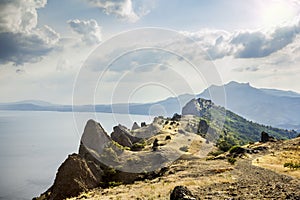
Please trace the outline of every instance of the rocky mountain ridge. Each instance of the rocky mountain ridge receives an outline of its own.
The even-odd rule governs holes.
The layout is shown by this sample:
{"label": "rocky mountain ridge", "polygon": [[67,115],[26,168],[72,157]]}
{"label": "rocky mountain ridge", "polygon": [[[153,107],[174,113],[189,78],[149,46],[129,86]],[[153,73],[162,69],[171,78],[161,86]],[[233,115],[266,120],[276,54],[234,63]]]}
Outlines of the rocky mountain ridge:
{"label": "rocky mountain ridge", "polygon": [[46,192],[36,199],[50,199],[48,200],[63,199],[69,197],[76,196],[80,193],[96,187],[106,187],[117,184],[121,184],[131,183],[137,180],[158,176],[162,171],[174,161],[186,153],[186,149],[194,140],[203,143],[202,148],[211,148],[211,144],[205,144],[205,139],[191,132],[189,121],[194,117],[184,117],[179,121],[157,117],[151,124],[130,130],[121,125],[116,126],[111,136],[107,134],[100,124],[93,120],[89,120],[86,125],[81,140],[78,154],[69,155],[63,164],[59,168],[54,183]]}
{"label": "rocky mountain ridge", "polygon": [[[184,116],[176,114],[171,118],[156,117],[151,124],[146,125],[144,122],[140,127],[135,122],[131,131],[122,125],[115,126],[111,137],[107,134],[100,124],[93,120],[89,120],[86,125],[81,140],[78,154],[71,154],[59,168],[53,185],[43,194],[36,199],[64,199],[69,197],[76,196],[95,187],[105,188],[122,184],[128,184],[139,180],[152,179],[165,173],[173,163],[179,160],[201,159],[207,156],[209,152],[214,151],[216,144],[219,148],[226,143],[232,146],[239,143],[233,139],[242,139],[249,132],[239,133],[234,128],[234,124],[239,124],[241,121],[249,126],[253,124],[238,116],[230,112],[228,117],[224,108],[215,105],[212,101],[203,99],[193,99],[183,109]],[[280,130],[255,124],[254,130],[265,130],[280,134]],[[258,138],[261,133],[257,133]]]}

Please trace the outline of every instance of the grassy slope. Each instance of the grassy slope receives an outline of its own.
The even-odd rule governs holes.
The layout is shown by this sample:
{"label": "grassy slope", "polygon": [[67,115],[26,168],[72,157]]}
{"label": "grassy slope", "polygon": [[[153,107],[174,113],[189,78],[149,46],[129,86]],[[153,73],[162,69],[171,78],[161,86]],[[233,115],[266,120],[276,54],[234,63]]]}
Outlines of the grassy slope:
{"label": "grassy slope", "polygon": [[267,132],[271,136],[275,137],[277,139],[287,139],[294,138],[299,134],[295,131],[290,131],[263,125],[249,121],[242,117],[230,111],[226,110],[222,107],[218,106],[214,106],[202,116],[202,120],[203,119],[207,121],[211,128],[215,129],[220,136],[220,140],[225,140],[232,144],[237,144],[242,145],[251,142],[260,141],[261,132],[263,131]]}

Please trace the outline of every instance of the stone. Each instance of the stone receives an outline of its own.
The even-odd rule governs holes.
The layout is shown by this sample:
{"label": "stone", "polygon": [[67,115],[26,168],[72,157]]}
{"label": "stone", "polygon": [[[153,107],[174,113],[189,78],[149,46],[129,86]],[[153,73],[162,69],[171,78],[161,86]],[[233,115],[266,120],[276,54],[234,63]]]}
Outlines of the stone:
{"label": "stone", "polygon": [[132,127],[131,130],[135,130],[140,128],[140,126],[135,122],[134,122]]}
{"label": "stone", "polygon": [[176,186],[173,190],[170,195],[170,200],[196,200],[196,199],[193,195],[192,193],[187,187],[183,186]]}
{"label": "stone", "polygon": [[201,134],[206,134],[209,128],[209,126],[206,121],[201,119],[199,123],[199,127],[198,132]]}
{"label": "stone", "polygon": [[171,119],[173,121],[180,121],[181,117],[181,115],[180,115],[176,113],[175,113]]}
{"label": "stone", "polygon": [[158,140],[156,137],[155,139],[152,146],[152,150],[155,151],[158,149],[159,143],[158,145]]}
{"label": "stone", "polygon": [[81,138],[81,143],[79,150],[79,154],[81,154],[82,150],[82,144],[88,151],[92,151],[91,150],[98,153],[98,154],[102,154],[103,152],[103,150],[107,145],[108,144],[112,142],[110,137],[109,136],[105,131],[100,124],[93,120],[89,120],[86,125],[84,131],[84,132]]}
{"label": "stone", "polygon": [[261,134],[261,138],[260,142],[264,143],[269,142],[275,142],[276,141],[274,137],[270,136],[269,135],[269,134],[263,131]]}
{"label": "stone", "polygon": [[124,126],[120,125],[113,127],[113,131],[111,135],[111,139],[116,142],[123,146],[131,148],[134,143],[137,143],[141,141],[141,138],[136,137],[132,135],[131,134],[129,130]]}
{"label": "stone", "polygon": [[171,140],[171,136],[169,135],[168,134],[165,138],[165,140]]}

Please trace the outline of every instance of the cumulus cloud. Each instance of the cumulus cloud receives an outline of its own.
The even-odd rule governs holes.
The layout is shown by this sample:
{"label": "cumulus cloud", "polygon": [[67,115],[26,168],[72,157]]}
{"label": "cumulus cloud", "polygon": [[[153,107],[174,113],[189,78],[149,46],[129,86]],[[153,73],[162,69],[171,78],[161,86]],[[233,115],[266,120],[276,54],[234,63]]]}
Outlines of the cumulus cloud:
{"label": "cumulus cloud", "polygon": [[17,65],[21,65],[27,62],[36,62],[38,61],[55,47],[59,39],[59,34],[54,31],[54,30],[47,26],[43,26],[42,28],[37,28],[37,24],[38,18],[37,9],[41,8],[45,6],[48,0],[42,0],[38,1],[34,0],[13,0],[9,1],[0,1],[0,41],[1,45],[0,54],[0,64],[11,62]]}
{"label": "cumulus cloud", "polygon": [[248,31],[250,30],[232,32],[218,31],[204,31],[193,33],[182,32],[186,35],[194,39],[200,46],[204,48],[209,55],[211,59],[217,59],[222,58],[226,56],[232,56],[236,58],[259,58],[269,56],[269,55],[282,49],[293,42],[297,36],[300,32],[300,22],[299,18],[294,24],[287,24],[273,28],[272,30],[265,31],[261,30],[253,31]]}
{"label": "cumulus cloud", "polygon": [[96,21],[96,20],[93,19],[85,21],[86,20],[80,20],[76,19],[74,20],[69,20],[68,23],[72,30],[80,35],[81,35],[81,40],[85,43],[89,45],[92,45],[97,44],[101,42],[102,35],[101,32],[101,28]]}
{"label": "cumulus cloud", "polygon": [[104,0],[86,0],[89,2],[94,6],[95,6],[103,10],[108,15],[109,15],[113,14],[122,19],[125,19],[130,22],[134,22],[138,21],[141,17],[149,13],[151,8],[153,7],[153,1],[151,4],[151,1],[147,2],[142,0],[108,0],[110,1]]}

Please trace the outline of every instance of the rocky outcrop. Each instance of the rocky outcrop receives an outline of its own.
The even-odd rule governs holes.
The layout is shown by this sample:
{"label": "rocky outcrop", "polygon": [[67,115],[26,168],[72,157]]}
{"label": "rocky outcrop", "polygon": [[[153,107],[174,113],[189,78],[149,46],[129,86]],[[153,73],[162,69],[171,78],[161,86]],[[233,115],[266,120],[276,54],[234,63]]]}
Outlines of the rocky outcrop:
{"label": "rocky outcrop", "polygon": [[151,143],[143,143],[143,145],[148,145],[146,151],[131,151],[121,146],[116,144],[117,142],[124,146],[136,144],[143,139],[155,140],[154,138],[159,135],[164,123],[165,119],[161,118],[155,118],[153,123],[130,132],[126,127],[120,125],[115,127],[111,137],[107,134],[100,124],[93,120],[89,120],[86,125],[80,142],[79,153],[70,155],[59,168],[53,185],[43,194],[37,199],[41,200],[50,199],[63,199],[79,195],[82,192],[95,187],[109,187],[111,183],[131,183],[135,181],[154,176],[160,173],[162,169],[168,166],[175,160],[179,158],[183,153],[179,149],[178,143],[185,146],[195,137],[193,133],[186,132],[184,135],[175,133],[167,141],[164,146],[160,146],[157,139],[155,146],[155,151],[151,151]]}
{"label": "rocky outcrop", "polygon": [[140,126],[135,122],[134,122],[132,127],[131,130],[133,131],[140,128]]}
{"label": "rocky outcrop", "polygon": [[102,180],[100,176],[95,176],[90,169],[86,160],[77,154],[73,154],[68,156],[68,158],[64,162],[59,168],[53,185],[45,194],[46,199],[53,200],[59,200],[78,195],[82,192],[97,187]]}
{"label": "rocky outcrop", "polygon": [[208,132],[209,126],[205,120],[201,119],[199,123],[199,127],[198,131],[200,134],[204,134],[204,135]]}
{"label": "rocky outcrop", "polygon": [[170,195],[170,200],[196,200],[196,199],[192,193],[187,187],[183,186],[176,186],[173,190]]}
{"label": "rocky outcrop", "polygon": [[181,117],[181,115],[180,115],[176,113],[175,113],[171,119],[173,121],[180,121]]}
{"label": "rocky outcrop", "polygon": [[111,135],[111,139],[123,146],[131,148],[133,144],[138,142],[141,141],[141,138],[136,137],[132,135],[131,134],[129,130],[125,127],[121,125],[120,125],[113,127],[113,131]]}
{"label": "rocky outcrop", "polygon": [[152,123],[148,125],[142,127],[133,131],[133,135],[139,138],[143,138],[146,139],[151,137],[159,133],[162,128],[164,123],[164,119],[163,119],[159,117],[155,117]]}
{"label": "rocky outcrop", "polygon": [[263,143],[269,142],[273,142],[276,141],[274,137],[270,136],[269,135],[269,134],[263,131],[261,134],[261,140],[259,140]]}
{"label": "rocky outcrop", "polygon": [[[103,153],[103,149],[107,146],[107,144],[111,143],[111,139],[100,124],[93,120],[89,120],[86,125],[84,131],[84,132],[81,138],[81,144],[83,144],[91,153],[91,151],[101,154]],[[81,145],[79,151],[80,154],[81,150],[82,145]]]}
{"label": "rocky outcrop", "polygon": [[214,105],[211,100],[207,100],[200,98],[198,99],[193,99],[186,104],[183,108],[182,111],[182,115],[193,115],[201,117],[204,113]]}

